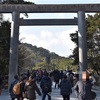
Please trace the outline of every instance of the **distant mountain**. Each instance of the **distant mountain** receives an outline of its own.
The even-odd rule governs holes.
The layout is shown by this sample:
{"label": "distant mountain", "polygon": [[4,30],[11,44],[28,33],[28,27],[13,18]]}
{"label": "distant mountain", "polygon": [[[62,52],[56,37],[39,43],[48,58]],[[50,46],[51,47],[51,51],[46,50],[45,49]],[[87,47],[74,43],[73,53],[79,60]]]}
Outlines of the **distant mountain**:
{"label": "distant mountain", "polygon": [[71,66],[71,64],[73,60],[65,57],[62,57],[57,54],[53,52],[51,52],[48,50],[41,47],[33,46],[30,44],[24,43],[20,43],[19,46],[19,62],[20,70],[32,69],[37,68],[41,68],[39,67],[43,68],[47,66],[49,66],[49,69],[56,69],[54,68],[58,69],[62,69],[65,70],[66,68],[66,66]]}
{"label": "distant mountain", "polygon": [[44,57],[48,57],[49,56],[53,58],[53,59],[58,57],[62,57],[57,54],[53,52],[48,51],[50,50],[45,49],[42,47],[32,46],[31,44],[23,43],[23,46],[28,47],[26,48],[30,49],[30,51],[35,53],[37,55]]}

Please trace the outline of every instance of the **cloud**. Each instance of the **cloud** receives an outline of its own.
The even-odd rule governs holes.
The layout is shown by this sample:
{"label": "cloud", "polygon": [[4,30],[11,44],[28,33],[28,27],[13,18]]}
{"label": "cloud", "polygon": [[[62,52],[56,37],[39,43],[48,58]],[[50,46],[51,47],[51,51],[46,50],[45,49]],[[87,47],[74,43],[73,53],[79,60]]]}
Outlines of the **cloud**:
{"label": "cloud", "polygon": [[99,0],[26,0],[24,1],[29,1],[33,2],[37,4],[87,4],[87,3],[91,4],[96,3],[100,3]]}
{"label": "cloud", "polygon": [[40,32],[41,39],[42,38],[46,39],[47,38],[52,38],[52,32],[45,30],[47,31],[43,30]]}
{"label": "cloud", "polygon": [[[30,34],[26,34],[26,33],[24,34],[24,33],[20,34],[20,36],[19,39],[23,39],[22,41],[24,42],[27,42],[27,43],[33,44],[35,41],[38,41],[38,37],[34,35],[31,32]],[[24,39],[23,38],[24,38]]]}
{"label": "cloud", "polygon": [[76,31],[77,29],[78,28],[73,28],[62,32],[59,36],[59,38],[62,42],[62,44],[68,48],[73,49],[75,46],[75,44],[71,41],[70,34]]}
{"label": "cloud", "polygon": [[54,52],[60,55],[61,56],[67,56],[71,54],[71,49],[75,48],[75,44],[71,41],[70,37],[70,33],[72,33],[76,31],[77,29],[78,28],[74,28],[64,31],[59,32],[57,31],[56,33],[52,31],[48,30],[41,29],[38,34],[34,33],[36,32],[32,30],[32,32],[27,31],[29,32],[27,32],[25,31],[20,34],[20,38],[24,38],[22,37],[26,38],[22,41],[25,43],[25,42],[28,43],[33,44],[31,45],[36,45],[38,47],[42,47],[49,50],[49,51]]}

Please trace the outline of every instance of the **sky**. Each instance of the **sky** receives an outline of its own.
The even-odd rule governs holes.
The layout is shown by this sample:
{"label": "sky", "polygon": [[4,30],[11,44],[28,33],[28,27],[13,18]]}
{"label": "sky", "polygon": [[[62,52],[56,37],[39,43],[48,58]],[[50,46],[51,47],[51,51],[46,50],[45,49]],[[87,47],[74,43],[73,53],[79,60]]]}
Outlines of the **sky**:
{"label": "sky", "polygon": [[[72,54],[72,50],[75,48],[75,44],[71,41],[70,35],[71,33],[75,33],[78,29],[78,27],[76,26],[69,26],[65,25],[67,26],[21,26],[20,29],[20,34],[19,39],[22,39],[23,38],[22,42],[24,43],[28,43],[33,45],[34,47],[34,45],[38,47],[42,47],[49,50],[50,52],[54,52],[59,55],[62,56],[67,57]],[[26,1],[30,1],[35,3],[36,4],[88,4],[99,3],[99,0],[24,0]],[[27,14],[29,15],[28,19],[49,19],[65,18],[69,19],[67,18],[72,18],[77,17],[77,14],[75,13],[45,13],[39,14],[41,13],[35,13],[33,14]],[[27,19],[24,15],[20,14],[22,15],[19,17],[24,17],[22,18]],[[5,18],[10,20],[10,17],[7,18],[7,15],[5,15]]]}

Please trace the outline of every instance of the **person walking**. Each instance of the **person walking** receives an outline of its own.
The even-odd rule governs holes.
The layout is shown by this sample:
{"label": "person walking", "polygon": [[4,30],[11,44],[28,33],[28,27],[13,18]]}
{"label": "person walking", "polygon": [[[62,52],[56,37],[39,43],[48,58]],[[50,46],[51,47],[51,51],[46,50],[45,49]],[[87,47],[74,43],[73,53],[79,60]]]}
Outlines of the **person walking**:
{"label": "person walking", "polygon": [[16,100],[14,99],[20,100],[20,95],[18,95],[14,94],[13,89],[14,85],[18,83],[19,82],[19,78],[18,75],[15,75],[14,78],[14,82],[13,80],[9,88],[9,92],[10,94],[11,100]]}
{"label": "person walking", "polygon": [[92,90],[92,84],[89,78],[89,76],[86,80],[86,83],[83,83],[83,86],[84,96],[83,100],[92,100],[92,93],[91,88]]}
{"label": "person walking", "polygon": [[55,88],[59,88],[59,86],[60,74],[59,70],[54,70],[54,76]]}
{"label": "person walking", "polygon": [[36,95],[35,90],[37,92],[40,97],[41,95],[41,93],[35,81],[34,82],[34,78],[31,74],[31,76],[29,76],[29,80],[28,81],[25,85],[25,89],[27,96],[28,99],[31,100],[36,100]]}
{"label": "person walking", "polygon": [[47,94],[48,97],[48,100],[51,100],[51,96],[52,88],[52,82],[49,76],[48,77],[49,74],[48,73],[44,73],[43,78],[41,80],[40,86],[42,90],[42,100],[45,100]]}
{"label": "person walking", "polygon": [[24,100],[25,96],[25,85],[27,78],[28,77],[22,76],[20,79],[20,100]]}
{"label": "person walking", "polygon": [[76,78],[77,81],[73,88],[74,92],[75,90],[76,96],[78,99],[79,100],[83,100],[82,95],[83,97],[83,84],[82,80],[79,80],[79,75],[77,75]]}
{"label": "person walking", "polygon": [[65,74],[62,81],[61,79],[60,86],[60,93],[63,97],[63,100],[70,100],[70,94],[72,93],[71,84],[69,80],[68,80],[66,75]]}
{"label": "person walking", "polygon": [[77,92],[77,96],[78,100],[92,100],[92,93],[91,88],[92,90],[92,84],[90,78],[89,80],[89,75],[90,74],[86,73],[86,77],[87,75],[86,80],[79,80],[79,76],[77,76],[77,80],[78,80],[74,87],[72,88]]}
{"label": "person walking", "polygon": [[89,74],[89,78],[91,82],[91,84],[95,85],[94,84],[96,83],[96,79],[94,77],[90,72]]}

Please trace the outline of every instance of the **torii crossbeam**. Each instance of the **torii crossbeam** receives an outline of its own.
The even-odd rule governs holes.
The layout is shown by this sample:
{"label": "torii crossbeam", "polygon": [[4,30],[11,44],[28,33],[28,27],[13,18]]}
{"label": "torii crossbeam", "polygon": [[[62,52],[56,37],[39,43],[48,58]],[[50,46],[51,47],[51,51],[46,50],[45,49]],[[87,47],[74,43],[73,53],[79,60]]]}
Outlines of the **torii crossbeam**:
{"label": "torii crossbeam", "polygon": [[40,4],[42,5],[32,4],[1,4],[0,7],[0,12],[3,13],[11,13],[15,11],[22,13],[67,13],[65,12],[69,13],[67,12],[71,13],[75,13],[75,12],[77,13],[79,11],[84,11],[89,13],[92,12],[100,12],[100,4],[55,4],[49,5],[51,4],[46,5]]}

